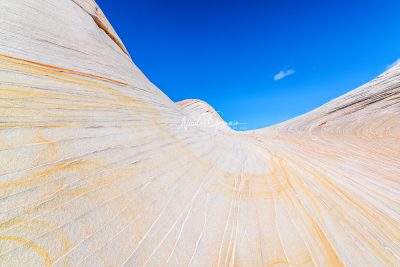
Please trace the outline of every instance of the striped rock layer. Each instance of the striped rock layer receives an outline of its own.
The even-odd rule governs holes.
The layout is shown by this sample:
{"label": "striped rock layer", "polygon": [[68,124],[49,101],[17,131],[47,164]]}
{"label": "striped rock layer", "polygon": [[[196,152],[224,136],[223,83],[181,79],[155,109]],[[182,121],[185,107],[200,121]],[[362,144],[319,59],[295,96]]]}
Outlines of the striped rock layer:
{"label": "striped rock layer", "polygon": [[0,266],[400,266],[400,64],[394,67],[367,84],[304,115],[276,126],[253,131],[235,132],[225,125],[219,115],[207,104],[196,99],[174,103],[148,80],[132,61],[122,42],[93,0],[1,0],[0,5]]}

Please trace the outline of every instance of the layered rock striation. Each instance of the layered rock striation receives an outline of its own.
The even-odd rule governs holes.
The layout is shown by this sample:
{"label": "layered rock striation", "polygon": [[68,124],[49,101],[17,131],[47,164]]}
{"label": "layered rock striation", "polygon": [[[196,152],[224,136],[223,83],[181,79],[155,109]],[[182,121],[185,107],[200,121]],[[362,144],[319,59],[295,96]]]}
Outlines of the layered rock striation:
{"label": "layered rock striation", "polygon": [[190,100],[174,103],[148,80],[132,61],[125,47],[95,2],[90,0],[31,0],[0,1],[0,265],[5,266],[400,266],[400,64],[394,67],[367,84],[304,115],[272,127],[253,131],[236,132],[227,127],[214,109],[202,101]]}

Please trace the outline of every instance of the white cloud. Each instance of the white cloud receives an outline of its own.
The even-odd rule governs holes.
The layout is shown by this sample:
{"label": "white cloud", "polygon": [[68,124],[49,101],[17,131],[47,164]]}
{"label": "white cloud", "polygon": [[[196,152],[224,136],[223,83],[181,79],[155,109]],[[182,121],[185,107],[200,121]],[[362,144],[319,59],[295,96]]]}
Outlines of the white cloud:
{"label": "white cloud", "polygon": [[396,61],[391,64],[386,66],[386,70],[387,70],[393,67],[397,64],[400,63],[400,59],[399,57]]}
{"label": "white cloud", "polygon": [[286,77],[295,73],[295,70],[291,69],[287,69],[285,68],[283,69],[278,73],[274,76],[274,80],[277,81],[282,79]]}

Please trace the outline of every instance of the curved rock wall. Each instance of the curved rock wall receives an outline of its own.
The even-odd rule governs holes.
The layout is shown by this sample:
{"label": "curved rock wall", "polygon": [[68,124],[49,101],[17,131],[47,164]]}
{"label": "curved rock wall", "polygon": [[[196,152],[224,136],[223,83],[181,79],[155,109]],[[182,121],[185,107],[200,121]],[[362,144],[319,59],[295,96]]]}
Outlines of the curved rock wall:
{"label": "curved rock wall", "polygon": [[[273,127],[247,132],[235,132],[227,127],[215,128],[208,123],[223,121],[210,106],[199,100],[188,100],[175,104],[149,81],[133,63],[122,43],[94,1],[62,0],[0,1],[0,265],[5,266],[337,266],[400,266],[400,190],[399,65],[368,84],[300,117]],[[196,123],[181,127],[185,118],[199,119],[205,114],[211,114],[206,123]]]}

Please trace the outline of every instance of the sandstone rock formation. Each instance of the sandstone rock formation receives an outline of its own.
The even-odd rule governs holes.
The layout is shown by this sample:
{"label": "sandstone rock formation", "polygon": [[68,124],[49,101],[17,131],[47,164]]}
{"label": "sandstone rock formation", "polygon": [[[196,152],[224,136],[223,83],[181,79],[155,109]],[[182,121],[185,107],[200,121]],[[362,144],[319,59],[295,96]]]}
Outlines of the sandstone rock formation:
{"label": "sandstone rock formation", "polygon": [[[236,132],[221,124],[222,120],[212,108],[202,101],[192,100],[174,103],[148,80],[132,61],[122,42],[93,0],[1,0],[0,8],[0,266],[354,266],[400,266],[400,65],[396,66],[369,83],[305,115],[272,127],[249,132]],[[194,123],[182,128],[182,121]]]}

